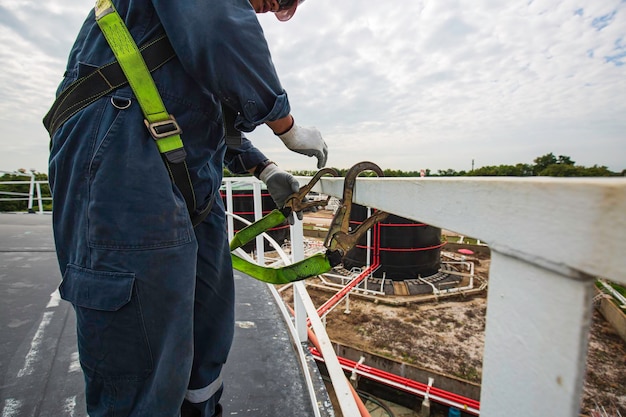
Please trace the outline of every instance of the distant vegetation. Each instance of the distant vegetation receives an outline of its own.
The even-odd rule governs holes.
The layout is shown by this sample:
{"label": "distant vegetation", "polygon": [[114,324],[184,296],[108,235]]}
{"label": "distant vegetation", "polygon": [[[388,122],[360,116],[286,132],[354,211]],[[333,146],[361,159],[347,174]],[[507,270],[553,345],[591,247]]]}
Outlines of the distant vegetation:
{"label": "distant vegetation", "polygon": [[[532,164],[519,163],[515,165],[486,166],[470,171],[457,171],[453,169],[439,170],[435,174],[429,169],[424,170],[424,175],[430,177],[484,176],[510,176],[519,177],[540,176],[563,177],[615,177],[626,176],[626,169],[619,172],[612,172],[605,166],[598,166],[586,167],[578,165],[568,156],[559,155],[557,158],[552,152],[540,157],[535,158]],[[0,184],[0,199],[10,197],[6,195],[1,192],[23,193],[27,194],[29,190],[29,184]],[[0,211],[27,211],[27,201],[0,201]],[[385,169],[383,174],[387,177],[420,177],[421,171],[406,171]],[[15,174],[0,175],[0,182],[13,181],[30,181],[29,176]],[[317,171],[293,171],[292,175],[307,176],[313,176]],[[50,197],[50,191],[48,185],[42,185],[42,197]],[[35,173],[36,180],[47,181],[47,175],[43,173]],[[340,176],[345,176],[347,169],[342,168],[338,169]],[[233,176],[224,168],[224,177]],[[50,210],[50,201],[45,204],[44,210]],[[376,176],[372,173],[363,173],[367,175]]]}
{"label": "distant vegetation", "polygon": [[[453,169],[439,170],[435,174],[429,169],[424,170],[425,176],[433,177],[466,176],[512,176],[517,177],[540,176],[565,177],[609,177],[626,176],[626,168],[620,172],[612,172],[605,166],[601,166],[595,165],[591,167],[586,167],[578,165],[568,156],[559,155],[557,158],[552,152],[543,156],[535,158],[532,164],[519,163],[515,165],[486,166],[470,171],[457,171]],[[385,169],[383,174],[387,177],[420,177],[421,171],[406,171]],[[291,173],[295,175],[309,176],[313,175],[316,171],[295,171]],[[347,171],[347,169],[337,169],[342,177]]]}

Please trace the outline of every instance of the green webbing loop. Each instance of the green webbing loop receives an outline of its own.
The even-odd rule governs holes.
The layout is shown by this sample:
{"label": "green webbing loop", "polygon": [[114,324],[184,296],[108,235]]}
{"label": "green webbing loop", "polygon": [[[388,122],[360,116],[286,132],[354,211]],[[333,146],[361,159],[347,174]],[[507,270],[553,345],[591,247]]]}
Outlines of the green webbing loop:
{"label": "green webbing loop", "polygon": [[[273,284],[284,284],[305,279],[309,277],[316,276],[330,271],[332,268],[330,261],[324,254],[318,254],[293,264],[278,268],[265,267],[248,261],[231,254],[233,268],[261,281]],[[230,244],[230,250],[232,251],[242,246],[251,241],[257,236],[274,227],[278,226],[286,220],[286,216],[279,209],[275,209],[257,221],[245,227],[235,234]]]}
{"label": "green webbing loop", "polygon": [[319,253],[296,263],[279,268],[273,268],[265,267],[249,262],[234,255],[231,256],[233,264],[233,268],[261,281],[273,284],[286,284],[292,282],[301,280],[328,272],[332,269],[331,265],[326,255]]}
{"label": "green webbing loop", "polygon": [[274,210],[259,220],[247,226],[236,233],[230,243],[230,250],[232,251],[246,244],[259,235],[274,227],[278,226],[286,220],[286,218],[282,212],[278,209],[274,209]]}
{"label": "green webbing loop", "polygon": [[166,110],[154,81],[145,63],[137,45],[130,34],[126,26],[110,0],[96,0],[95,13],[97,23],[110,46],[123,71],[127,78],[141,108],[148,125],[159,122],[170,121],[175,128],[170,131],[175,133],[160,138],[155,136],[152,129],[148,126],[156,141],[160,153],[166,153],[183,147],[180,131],[175,121]]}

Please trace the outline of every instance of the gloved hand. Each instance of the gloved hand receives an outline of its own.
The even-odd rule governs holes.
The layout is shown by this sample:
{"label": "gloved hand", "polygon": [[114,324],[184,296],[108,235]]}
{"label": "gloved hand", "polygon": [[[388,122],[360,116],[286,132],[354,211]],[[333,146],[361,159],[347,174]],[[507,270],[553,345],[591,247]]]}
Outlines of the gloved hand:
{"label": "gloved hand", "polygon": [[[284,205],[287,198],[292,194],[299,191],[300,187],[298,181],[290,174],[278,167],[275,163],[270,163],[259,175],[259,179],[265,183],[271,196],[278,208],[283,208]],[[293,213],[291,213],[288,218],[290,224],[294,224]],[[300,220],[302,220],[303,216],[302,212],[298,212],[297,215]]]}
{"label": "gloved hand", "polygon": [[287,148],[293,151],[310,157],[314,156],[318,159],[317,168],[320,169],[326,165],[328,154],[328,148],[318,129],[314,127],[308,128],[298,126],[294,123],[290,130],[278,136],[283,142]]}

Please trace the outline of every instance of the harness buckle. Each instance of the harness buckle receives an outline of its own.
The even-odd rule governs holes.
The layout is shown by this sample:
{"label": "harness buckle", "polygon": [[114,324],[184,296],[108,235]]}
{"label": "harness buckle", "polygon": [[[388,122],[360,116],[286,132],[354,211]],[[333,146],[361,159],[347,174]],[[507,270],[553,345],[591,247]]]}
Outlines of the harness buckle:
{"label": "harness buckle", "polygon": [[171,136],[178,135],[182,134],[182,130],[175,119],[173,115],[170,114],[168,119],[151,123],[144,119],[145,124],[152,137],[157,140]]}

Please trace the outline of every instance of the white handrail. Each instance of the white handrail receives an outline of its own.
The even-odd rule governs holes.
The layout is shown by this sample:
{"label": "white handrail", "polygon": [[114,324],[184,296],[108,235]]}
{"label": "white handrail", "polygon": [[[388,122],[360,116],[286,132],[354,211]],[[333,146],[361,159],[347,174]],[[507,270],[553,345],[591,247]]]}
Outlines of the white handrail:
{"label": "white handrail", "polygon": [[[294,331],[299,341],[299,349],[305,349],[305,343],[308,339],[307,330],[307,319],[308,317],[319,343],[339,406],[344,416],[349,417],[361,416],[358,408],[333,347],[315,307],[302,281],[294,283],[293,287],[295,318]],[[292,255],[291,261],[295,262],[304,258],[303,230],[302,223],[294,215],[294,225],[290,226]],[[255,220],[262,212],[262,201],[260,197],[261,191],[260,182],[252,177],[232,179],[225,178],[225,182],[234,181],[248,181],[253,184]],[[257,255],[263,245],[257,241]],[[283,252],[277,243],[274,247],[279,253]],[[264,261],[257,256],[257,262],[264,265]],[[244,220],[245,223],[251,223]]]}
{"label": "white handrail", "polygon": [[[29,192],[20,192],[0,191],[0,196],[9,196],[6,198],[0,198],[0,201],[10,202],[11,201],[28,201],[27,208],[29,213],[34,213],[34,203],[36,200],[38,207],[38,213],[40,214],[44,213],[43,206],[43,201],[52,201],[51,197],[42,197],[41,186],[43,184],[48,184],[48,180],[35,180],[35,176],[21,173],[12,173],[10,174],[19,175],[30,176],[30,180],[26,181],[13,180],[7,181],[0,181],[0,185],[21,185],[19,184],[29,185]],[[6,171],[0,171],[7,173]]]}
{"label": "white handrail", "polygon": [[[595,277],[600,276],[626,285],[626,240],[620,237],[626,235],[626,178],[540,178],[465,177],[460,178],[358,178],[354,194],[356,203],[479,239],[488,243],[491,250],[481,397],[481,417],[499,417],[504,413],[510,417],[549,415],[553,417],[577,417],[579,412],[591,319]],[[343,184],[341,178],[322,178],[315,191],[336,197],[342,194]]]}

